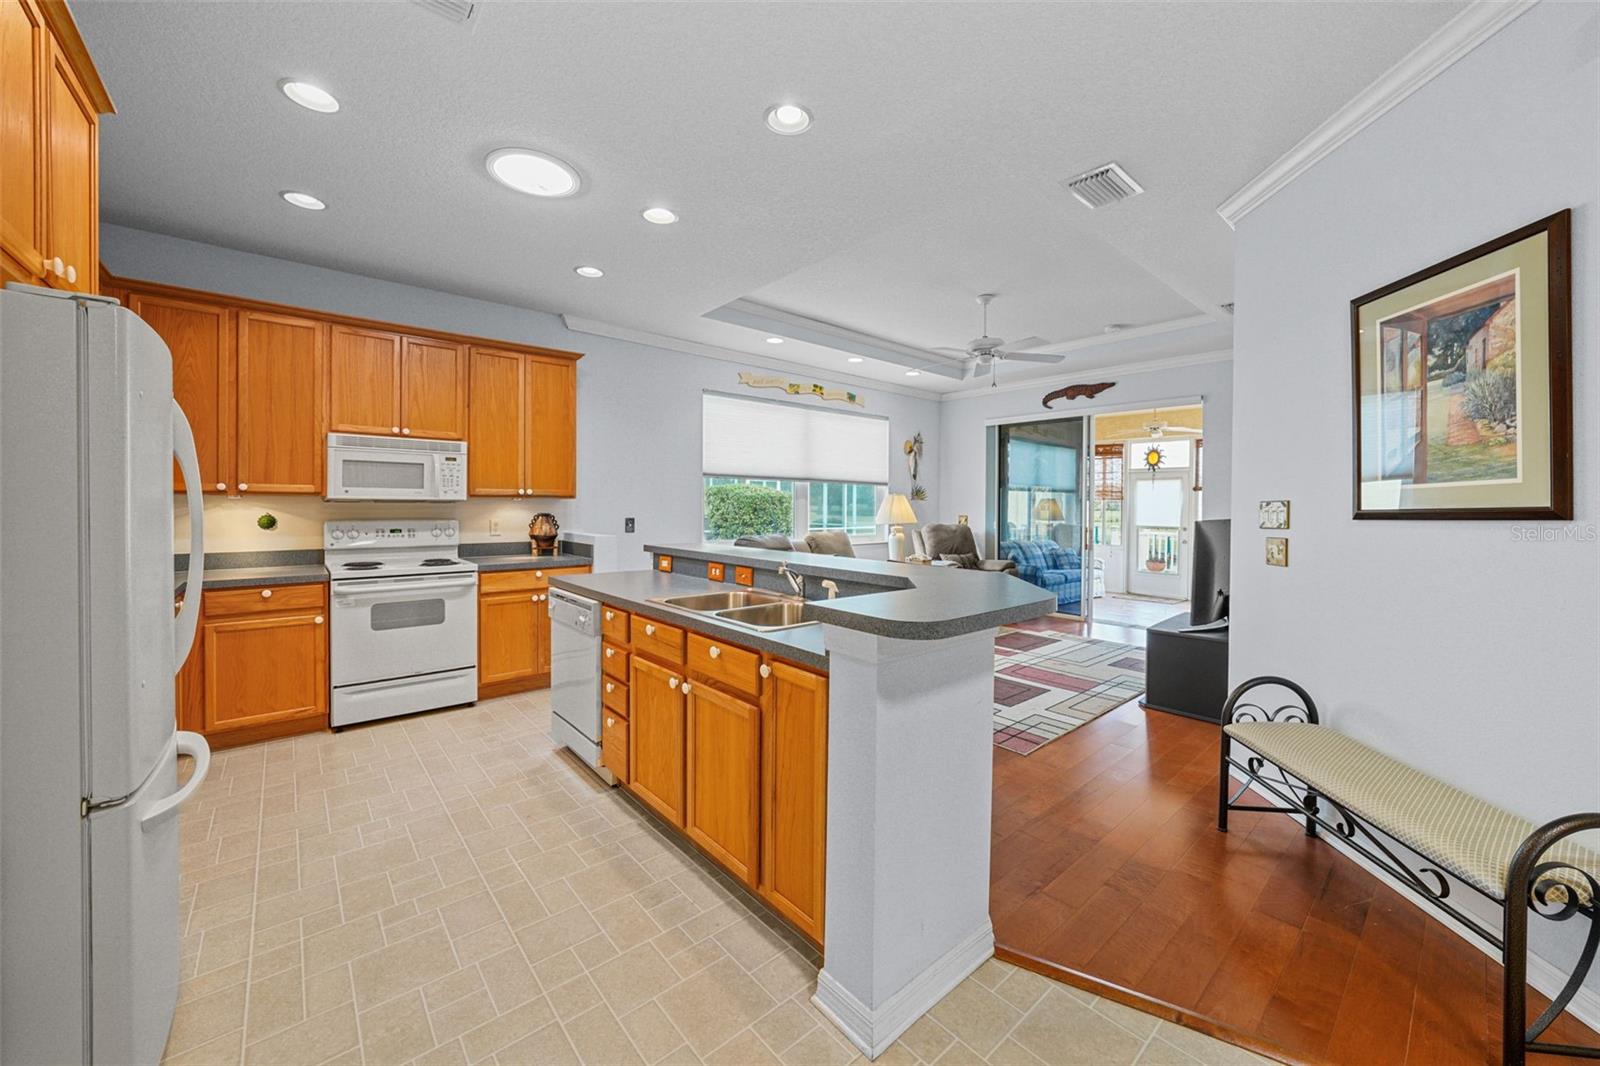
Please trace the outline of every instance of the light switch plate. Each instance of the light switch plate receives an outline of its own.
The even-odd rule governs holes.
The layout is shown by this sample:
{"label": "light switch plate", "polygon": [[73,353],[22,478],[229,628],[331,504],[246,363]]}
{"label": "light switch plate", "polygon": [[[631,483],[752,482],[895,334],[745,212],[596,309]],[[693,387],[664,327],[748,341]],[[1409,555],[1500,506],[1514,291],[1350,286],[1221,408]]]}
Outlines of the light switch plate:
{"label": "light switch plate", "polygon": [[625,520],[625,533],[631,533],[635,532],[635,518],[631,517],[627,517]]}

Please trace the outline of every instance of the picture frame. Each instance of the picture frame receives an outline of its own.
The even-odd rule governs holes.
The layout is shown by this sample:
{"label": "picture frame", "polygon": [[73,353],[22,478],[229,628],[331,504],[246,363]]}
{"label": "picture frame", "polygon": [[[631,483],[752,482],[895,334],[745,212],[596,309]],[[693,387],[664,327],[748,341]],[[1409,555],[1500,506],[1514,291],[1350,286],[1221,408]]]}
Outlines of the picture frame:
{"label": "picture frame", "polygon": [[1265,560],[1268,566],[1285,567],[1289,566],[1289,542],[1287,537],[1267,537],[1265,541]]}
{"label": "picture frame", "polygon": [[1351,300],[1353,504],[1354,519],[1571,520],[1573,513],[1571,318],[1571,209],[1531,223]]}
{"label": "picture frame", "polygon": [[1290,500],[1266,500],[1259,503],[1258,508],[1259,528],[1269,530],[1289,530],[1291,517]]}

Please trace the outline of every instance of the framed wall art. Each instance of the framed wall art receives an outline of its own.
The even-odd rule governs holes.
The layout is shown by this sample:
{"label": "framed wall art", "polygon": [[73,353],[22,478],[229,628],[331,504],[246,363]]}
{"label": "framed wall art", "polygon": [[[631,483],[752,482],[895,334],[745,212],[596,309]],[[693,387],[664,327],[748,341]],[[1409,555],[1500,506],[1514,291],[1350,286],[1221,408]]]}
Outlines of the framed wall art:
{"label": "framed wall art", "polygon": [[1351,315],[1354,395],[1354,517],[1358,519],[1570,519],[1573,513],[1570,250],[1570,210],[1552,215],[1352,300]]}

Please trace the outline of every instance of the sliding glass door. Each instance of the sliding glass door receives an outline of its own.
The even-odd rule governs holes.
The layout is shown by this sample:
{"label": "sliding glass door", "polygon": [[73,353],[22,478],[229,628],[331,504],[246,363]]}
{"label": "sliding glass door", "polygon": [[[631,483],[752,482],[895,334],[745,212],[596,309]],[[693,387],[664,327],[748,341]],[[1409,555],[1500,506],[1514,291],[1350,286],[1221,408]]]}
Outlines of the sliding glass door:
{"label": "sliding glass door", "polygon": [[1086,537],[1088,426],[1086,417],[1076,417],[998,426],[996,533],[1003,555],[1012,555],[1039,569],[1037,583],[1057,594],[1058,612],[1086,618],[1093,595],[1093,564]]}

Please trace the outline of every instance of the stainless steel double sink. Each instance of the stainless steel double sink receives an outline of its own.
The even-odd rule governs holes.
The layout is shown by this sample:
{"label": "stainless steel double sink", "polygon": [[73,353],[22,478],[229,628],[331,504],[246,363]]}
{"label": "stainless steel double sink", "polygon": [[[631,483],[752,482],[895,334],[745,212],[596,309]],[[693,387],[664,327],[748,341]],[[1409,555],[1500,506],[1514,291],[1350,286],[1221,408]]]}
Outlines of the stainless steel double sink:
{"label": "stainless steel double sink", "polygon": [[710,615],[721,620],[759,630],[777,630],[815,624],[816,619],[808,617],[807,602],[796,597],[749,590],[735,590],[661,598],[653,602],[692,612]]}

